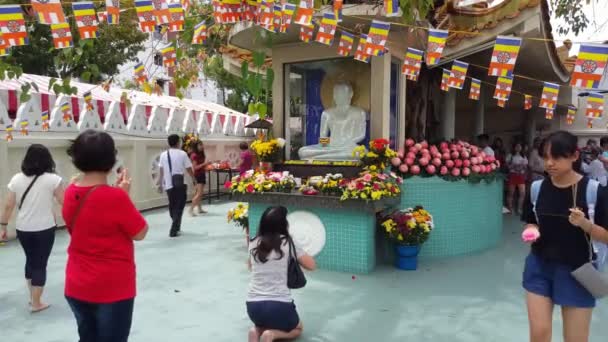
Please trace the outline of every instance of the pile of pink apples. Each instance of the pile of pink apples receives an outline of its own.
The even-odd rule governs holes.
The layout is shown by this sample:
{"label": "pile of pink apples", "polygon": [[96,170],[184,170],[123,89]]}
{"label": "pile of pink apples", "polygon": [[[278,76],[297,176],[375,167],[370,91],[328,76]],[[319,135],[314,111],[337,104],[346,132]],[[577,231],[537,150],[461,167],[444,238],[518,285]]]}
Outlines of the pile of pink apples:
{"label": "pile of pink apples", "polygon": [[477,146],[464,142],[460,141],[452,143],[444,142],[438,145],[430,145],[425,141],[417,143],[411,139],[407,139],[404,148],[398,151],[398,156],[392,159],[391,162],[394,171],[405,177],[419,175],[436,175],[448,177],[468,177],[472,175],[488,175],[499,170],[500,164],[493,156],[488,156]]}

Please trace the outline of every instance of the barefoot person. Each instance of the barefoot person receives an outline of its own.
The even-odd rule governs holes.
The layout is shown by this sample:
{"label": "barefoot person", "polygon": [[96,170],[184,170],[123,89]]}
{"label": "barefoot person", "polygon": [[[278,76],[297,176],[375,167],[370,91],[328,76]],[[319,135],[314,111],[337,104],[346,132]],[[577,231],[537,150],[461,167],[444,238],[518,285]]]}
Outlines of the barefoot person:
{"label": "barefoot person", "polygon": [[[258,233],[249,246],[249,255],[248,264],[252,273],[247,300],[247,312],[254,325],[249,332],[249,342],[269,342],[280,339],[295,339],[302,333],[303,325],[299,317],[287,283],[287,272],[290,249],[287,215],[287,209],[283,207],[271,207],[264,212],[261,218]],[[295,244],[295,254],[301,266],[308,270],[314,270],[316,266],[315,260]]]}
{"label": "barefoot person", "polygon": [[75,167],[82,172],[81,178],[66,189],[63,210],[63,215],[70,237],[65,282],[65,295],[76,320],[80,341],[111,342],[127,342],[130,333],[136,288],[136,269],[134,257],[134,241],[143,240],[148,230],[146,222],[129,197],[130,179],[125,168],[122,171],[115,186],[108,185],[108,176],[116,161],[116,153],[114,141],[110,135],[104,132],[88,130],[79,135],[69,148],[68,152]]}
{"label": "barefoot person", "polygon": [[61,204],[63,200],[63,189],[61,177],[55,174],[55,164],[49,151],[44,145],[34,144],[29,147],[22,162],[21,171],[12,178],[8,185],[8,197],[0,221],[0,240],[5,239],[7,234],[7,224],[15,207],[19,208],[16,223],[17,236],[26,255],[25,276],[29,290],[29,300],[32,312],[38,312],[50,307],[41,301],[47,274],[47,264],[55,239],[56,222],[53,210],[54,200]]}
{"label": "barefoot person", "polygon": [[206,184],[206,171],[205,169],[208,164],[206,161],[206,156],[203,142],[199,139],[194,145],[193,143],[190,152],[190,157],[195,179],[196,180],[195,191],[190,209],[191,216],[196,216],[197,212],[202,214],[207,213],[202,207],[202,199],[204,191],[204,187]]}
{"label": "barefoot person", "polygon": [[[541,151],[544,161],[544,165],[549,177],[532,185],[530,200],[527,201],[524,216],[526,223],[524,236],[527,241],[533,241],[530,253],[526,259],[522,282],[526,292],[531,342],[551,342],[553,310],[555,304],[561,306],[562,311],[564,342],[588,342],[592,311],[596,301],[592,294],[572,276],[571,272],[589,261],[590,239],[602,242],[608,242],[608,212],[605,189],[600,188],[595,207],[594,224],[586,217],[588,212],[587,189],[590,180],[579,173],[578,169],[580,162],[576,137],[569,132],[560,131],[552,134],[547,138]],[[534,200],[534,187],[540,187]]]}

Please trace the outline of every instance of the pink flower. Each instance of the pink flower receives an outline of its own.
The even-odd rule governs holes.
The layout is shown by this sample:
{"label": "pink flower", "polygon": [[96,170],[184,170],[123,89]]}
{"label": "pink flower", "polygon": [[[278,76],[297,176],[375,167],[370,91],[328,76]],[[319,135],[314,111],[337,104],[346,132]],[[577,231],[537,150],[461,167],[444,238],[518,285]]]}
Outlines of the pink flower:
{"label": "pink flower", "polygon": [[453,168],[454,166],[454,161],[450,160],[447,160],[445,164],[448,168]]}
{"label": "pink flower", "polygon": [[432,161],[433,165],[435,165],[437,167],[441,166],[442,162],[441,163],[441,159],[437,158],[434,158]]}
{"label": "pink flower", "polygon": [[440,174],[443,175],[449,174],[448,173],[448,168],[446,166],[442,166],[440,170]]}
{"label": "pink flower", "polygon": [[427,173],[432,174],[430,175],[434,175],[436,171],[436,167],[433,165],[428,165],[426,168]]}
{"label": "pink flower", "polygon": [[419,166],[417,165],[413,165],[411,168],[411,173],[415,175],[418,175],[420,172],[421,171]]}
{"label": "pink flower", "polygon": [[462,175],[465,176],[469,176],[471,171],[468,167],[465,167],[462,171]]}
{"label": "pink flower", "polygon": [[429,159],[425,158],[421,158],[420,160],[419,158],[419,164],[422,166],[427,166],[429,163]]}
{"label": "pink flower", "polygon": [[246,191],[249,193],[253,193],[255,189],[253,185],[251,184],[250,184],[246,187]]}
{"label": "pink flower", "polygon": [[363,180],[366,182],[370,182],[372,179],[372,175],[368,173],[369,174],[365,174],[363,177]]}
{"label": "pink flower", "polygon": [[400,158],[396,157],[391,159],[391,164],[396,167],[398,167],[402,162]]}
{"label": "pink flower", "polygon": [[373,189],[377,191],[378,190],[380,190],[380,185],[378,183],[374,183],[373,188]]}
{"label": "pink flower", "polygon": [[225,190],[226,189],[230,189],[232,187],[232,183],[230,181],[226,181],[224,185]]}
{"label": "pink flower", "polygon": [[455,168],[453,169],[452,170],[452,175],[456,177],[460,176],[461,172],[459,168]]}
{"label": "pink flower", "polygon": [[399,166],[399,171],[405,174],[406,173],[407,173],[409,169],[408,164],[403,164]]}
{"label": "pink flower", "polygon": [[416,142],[412,139],[407,139],[405,143],[406,148],[407,147],[410,147],[414,145],[415,143]]}
{"label": "pink flower", "polygon": [[377,178],[383,181],[387,179],[387,176],[384,174],[379,174],[378,173]]}
{"label": "pink flower", "polygon": [[442,158],[445,160],[450,160],[451,158],[451,156],[449,152],[445,152],[444,154],[443,152]]}
{"label": "pink flower", "polygon": [[363,183],[357,182],[356,185],[356,189],[359,190],[363,190],[365,186],[364,185]]}

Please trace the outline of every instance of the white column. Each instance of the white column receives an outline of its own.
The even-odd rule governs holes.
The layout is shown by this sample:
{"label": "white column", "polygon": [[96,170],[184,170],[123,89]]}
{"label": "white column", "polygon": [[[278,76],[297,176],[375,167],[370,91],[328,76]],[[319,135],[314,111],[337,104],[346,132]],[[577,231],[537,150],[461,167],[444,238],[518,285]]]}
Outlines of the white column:
{"label": "white column", "polygon": [[399,127],[398,129],[397,146],[401,147],[405,144],[406,130],[406,104],[407,98],[406,94],[407,88],[407,79],[403,73],[399,73],[398,94],[398,123]]}
{"label": "white column", "polygon": [[484,133],[485,117],[485,92],[483,87],[481,87],[480,92],[480,96],[475,106],[475,115],[474,124],[473,139],[479,135]]}
{"label": "white column", "polygon": [[441,114],[441,121],[440,125],[441,129],[442,137],[447,140],[453,139],[455,136],[455,114],[456,94],[456,90],[450,88],[448,92],[444,92],[443,96],[443,104]]}
{"label": "white column", "polygon": [[371,84],[372,94],[371,98],[370,135],[371,139],[382,138],[388,138],[390,135],[390,78],[391,56],[389,53],[379,57],[372,57],[371,66]]}

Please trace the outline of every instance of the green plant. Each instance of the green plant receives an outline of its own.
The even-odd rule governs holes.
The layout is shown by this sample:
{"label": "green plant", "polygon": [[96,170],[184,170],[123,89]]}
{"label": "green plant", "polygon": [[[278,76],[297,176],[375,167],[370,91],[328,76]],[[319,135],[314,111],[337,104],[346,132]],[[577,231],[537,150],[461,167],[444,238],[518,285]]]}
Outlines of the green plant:
{"label": "green plant", "polygon": [[[268,112],[268,94],[270,93],[274,79],[274,73],[272,68],[265,68],[265,78],[262,74],[266,57],[266,53],[263,51],[254,51],[252,54],[252,62],[253,66],[256,70],[252,72],[249,69],[249,63],[246,61],[243,62],[241,67],[242,77],[248,90],[253,97],[253,101],[248,104],[248,111],[250,115],[257,113],[261,120],[265,118]],[[262,102],[262,95],[264,98],[264,102]]]}

